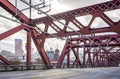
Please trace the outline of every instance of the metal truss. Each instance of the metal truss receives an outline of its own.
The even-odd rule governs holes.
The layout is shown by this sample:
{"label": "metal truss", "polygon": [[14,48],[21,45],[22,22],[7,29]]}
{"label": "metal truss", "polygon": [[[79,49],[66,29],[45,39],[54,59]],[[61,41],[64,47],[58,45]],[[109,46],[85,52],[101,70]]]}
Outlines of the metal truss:
{"label": "metal truss", "polygon": [[1,60],[7,64],[8,65],[12,64],[7,60],[7,59],[0,55],[0,60]]}
{"label": "metal truss", "polygon": [[[26,47],[27,53],[27,65],[30,65],[31,63],[31,38],[32,38],[45,65],[49,68],[51,67],[51,64],[44,49],[44,43],[46,38],[59,37],[67,37],[77,35],[78,35],[79,32],[81,35],[85,35],[93,33],[113,32],[114,32],[118,34],[120,33],[119,28],[120,30],[120,20],[117,22],[112,21],[112,20],[104,13],[108,11],[120,9],[120,0],[115,0],[107,2],[94,5],[86,7],[73,10],[70,11],[48,16],[48,13],[46,17],[45,17],[33,19],[26,17],[18,8],[17,11],[18,15],[16,15],[16,7],[13,5],[7,0],[0,0],[0,6],[3,8],[12,15],[18,19],[21,23],[21,25],[13,29],[2,34],[0,34],[0,38],[1,40],[21,30],[26,30],[27,32],[27,43]],[[118,66],[118,62],[115,61],[119,58],[115,56],[120,53],[114,54],[105,58],[108,54],[101,54],[99,55],[104,55],[106,56],[102,56],[101,59],[96,58],[101,56],[96,55],[99,54],[101,50],[103,51],[100,47],[96,47],[99,45],[93,44],[95,43],[94,41],[98,42],[103,47],[108,45],[101,40],[110,40],[110,42],[114,40],[120,40],[116,38],[112,38],[112,36],[113,35],[108,36],[105,36],[102,38],[104,36],[95,37],[87,37],[89,38],[84,37],[80,38],[75,38],[79,40],[80,43],[82,38],[85,42],[86,40],[84,39],[91,39],[93,43],[90,45],[90,43],[85,43],[82,45],[85,47],[84,52],[84,54],[88,54],[88,60],[82,59],[85,61],[81,62],[79,59],[78,54],[76,54],[76,52],[75,48],[82,48],[81,46],[77,44],[77,45],[72,43],[73,41],[71,40],[73,40],[77,41],[75,39],[71,38],[67,40],[65,46],[61,55],[58,62],[58,66],[60,67],[64,58],[67,52],[68,58],[68,66],[70,63],[70,55],[68,52],[72,49],[76,58],[74,64],[78,64],[81,66],[97,66],[104,65],[109,66],[113,65],[114,64],[109,64],[112,62],[116,62]],[[97,17],[101,18],[104,22],[108,24],[109,27],[97,28],[91,28],[91,26],[94,21]],[[83,25],[76,17],[85,16],[87,15],[91,15],[92,17],[90,21],[87,26]],[[94,47],[98,49],[99,49],[99,51],[95,51],[97,54],[94,53],[94,61],[93,63],[91,57],[89,50],[91,49],[90,46]],[[68,27],[71,22],[78,30],[67,31]],[[58,24],[55,23],[55,21],[59,22],[59,24],[61,20],[63,20],[65,21],[63,28]],[[108,42],[111,47],[119,46],[119,42],[118,41],[113,44],[111,44]],[[36,25],[41,24],[45,25],[45,27],[43,31]],[[56,33],[48,33],[48,30],[50,26]],[[105,62],[101,62],[102,59],[102,57]],[[105,53],[106,49],[104,48],[103,48]],[[71,41],[72,44],[68,43]],[[108,64],[104,64],[107,62]],[[109,52],[108,49],[107,52]],[[71,26],[70,28],[72,28]],[[111,38],[109,38],[110,36]],[[88,41],[90,42],[90,40]],[[84,56],[83,58],[85,58]],[[108,62],[109,59],[109,63]],[[112,48],[111,49],[112,51]],[[112,59],[113,58],[115,59]],[[100,62],[102,63],[99,63]]]}
{"label": "metal truss", "polygon": [[[87,37],[75,38],[68,39],[68,42],[67,40],[63,50],[59,60],[58,63],[58,67],[61,67],[62,64],[64,64],[63,61],[65,58],[66,55],[67,59],[67,65],[69,68],[70,64],[74,65],[72,66],[83,67],[99,67],[103,66],[101,67],[112,66],[118,66],[120,62],[120,35],[106,35],[102,36],[96,36],[92,37],[90,36],[86,38]],[[74,61],[72,59],[71,61],[70,54],[73,53],[74,53],[75,58]],[[81,49],[84,51],[79,51]],[[73,63],[71,63],[69,62],[73,61]]]}

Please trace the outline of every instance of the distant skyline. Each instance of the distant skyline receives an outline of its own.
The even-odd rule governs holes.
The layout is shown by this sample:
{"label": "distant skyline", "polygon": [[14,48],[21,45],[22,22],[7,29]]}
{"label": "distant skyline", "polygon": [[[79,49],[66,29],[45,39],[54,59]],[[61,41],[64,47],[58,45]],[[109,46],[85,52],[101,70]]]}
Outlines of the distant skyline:
{"label": "distant skyline", "polygon": [[[91,1],[87,0],[52,0],[51,5],[51,9],[52,9],[50,13],[48,14],[54,14],[70,10],[77,8],[79,8],[95,4],[103,2],[109,1],[111,0],[89,0]],[[19,32],[10,36],[11,37],[8,37],[0,41],[0,51],[4,49],[8,51],[15,52],[14,50],[15,46],[14,39],[22,39],[23,41],[23,51],[26,52],[25,50],[26,48],[25,49],[26,39],[26,32],[23,30]],[[49,50],[50,47],[54,48],[53,49],[57,48],[57,44],[58,44],[58,48],[59,48],[61,52],[65,43],[65,41],[55,38],[49,38],[51,39],[46,39],[46,40],[44,48],[45,46],[45,50]],[[13,28],[18,26],[19,24],[5,19],[1,17],[0,18],[0,24],[1,28],[0,30],[0,34],[5,32]],[[14,18],[10,15],[10,14],[0,7],[0,14],[4,15],[11,18],[16,19]],[[29,7],[27,6],[23,3],[18,0],[19,4],[18,2],[18,7],[20,10],[26,7]],[[37,11],[33,10],[32,13],[32,18],[37,18],[42,16],[44,15],[38,15]],[[120,11],[117,12],[118,15],[116,15],[115,11],[112,15],[108,14],[112,17],[119,18],[120,16]],[[29,16],[28,10],[24,11],[22,12],[27,16]],[[37,3],[41,0],[32,0],[32,2],[36,4]],[[33,42],[32,43],[32,47],[33,47],[36,52],[37,50]],[[102,24],[102,23],[98,21],[95,25],[97,26]],[[15,6],[15,0],[8,0],[14,4]],[[86,17],[85,19],[83,18],[81,19],[85,22],[86,22]],[[52,29],[48,30],[51,31],[51,30]]]}

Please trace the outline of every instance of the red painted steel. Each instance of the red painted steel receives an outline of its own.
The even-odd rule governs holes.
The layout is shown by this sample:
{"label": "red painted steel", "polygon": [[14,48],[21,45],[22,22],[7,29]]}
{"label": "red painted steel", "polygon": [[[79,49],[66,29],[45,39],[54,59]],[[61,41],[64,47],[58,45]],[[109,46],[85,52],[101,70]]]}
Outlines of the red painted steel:
{"label": "red painted steel", "polygon": [[50,68],[51,66],[50,62],[46,53],[44,49],[44,42],[45,38],[43,34],[43,37],[40,39],[38,39],[38,32],[36,30],[32,29],[32,37],[37,49],[38,49],[39,54],[40,54],[43,61],[47,68]]}
{"label": "red painted steel", "polygon": [[16,33],[22,30],[29,30],[29,28],[23,25],[19,25],[21,26],[18,26],[8,31],[1,34],[0,35],[0,40],[4,39],[10,36],[11,35]]}
{"label": "red painted steel", "polygon": [[[1,34],[0,35],[0,40],[4,39],[10,36],[11,35],[12,35],[22,30],[30,31],[31,32],[29,27],[23,26],[25,25],[22,25],[18,26],[8,31]],[[27,65],[30,65],[29,61],[30,63],[31,61],[31,59],[29,58],[31,54],[29,52],[31,51],[28,51],[32,49],[29,49],[31,48],[27,49],[27,59],[28,57],[27,61]],[[2,59],[6,64],[11,65],[9,64],[10,62],[6,60],[6,59],[1,57],[1,61]],[[28,39],[28,42],[31,43],[31,41],[29,42],[30,39]],[[30,43],[29,46],[31,46]],[[29,33],[29,32],[28,31],[28,33]]]}
{"label": "red painted steel", "polygon": [[[27,53],[27,65],[30,65],[31,63],[31,36],[45,65],[49,68],[51,67],[51,64],[44,49],[44,43],[46,38],[51,38],[56,36],[56,35],[60,37],[67,37],[71,36],[78,35],[78,33],[83,34],[99,33],[108,32],[115,32],[117,33],[116,35],[100,36],[85,37],[71,38],[67,40],[63,50],[58,62],[58,67],[61,67],[62,64],[65,56],[67,55],[67,65],[69,68],[71,63],[70,60],[70,52],[72,51],[75,56],[75,61],[74,59],[73,65],[76,65],[82,67],[88,67],[107,66],[118,66],[120,59],[120,55],[119,50],[116,51],[111,53],[112,49],[113,51],[116,46],[120,47],[120,36],[118,35],[117,34],[120,34],[120,30],[119,32],[120,26],[120,21],[116,22],[114,22],[103,12],[120,9],[120,0],[115,0],[107,2],[94,5],[86,7],[73,10],[66,12],[61,13],[53,15],[51,16],[53,17],[59,21],[62,20],[66,21],[65,22],[63,28],[60,26],[54,23],[53,19],[52,19],[49,17],[48,16],[31,20],[27,17],[21,12],[17,9],[17,14],[16,11],[16,7],[13,5],[7,0],[0,0],[0,6],[3,8],[12,15],[17,18],[20,22],[24,23],[33,27],[35,27],[35,29],[24,25],[21,25],[15,28],[4,33],[0,34],[0,40],[1,40],[23,29],[27,31],[27,43],[26,47]],[[109,27],[97,28],[91,28],[91,26],[94,21],[97,17],[101,18],[105,23],[107,23]],[[80,21],[76,19],[76,17],[83,16],[85,15],[91,15],[92,17],[92,18],[88,24],[87,26],[84,26]],[[67,31],[67,29],[70,23],[74,24],[79,30],[71,31]],[[41,34],[41,32],[38,32],[39,27],[35,26],[38,24],[44,24],[45,26],[44,30]],[[48,34],[44,33],[47,32],[48,32],[49,27],[53,28],[54,29],[56,33]],[[80,60],[79,53],[79,48],[82,48],[83,50],[83,56],[82,60]],[[108,51],[105,47],[109,48],[109,50]],[[74,43],[76,44],[71,44]]]}
{"label": "red painted steel", "polygon": [[[63,29],[60,28],[61,26],[54,23],[54,21],[49,17],[48,16],[40,18],[34,19],[33,18],[32,24],[42,24],[47,25],[45,24],[49,25],[44,27],[46,28],[50,27],[55,30],[56,33],[50,33],[53,35],[46,34],[45,37],[47,38],[51,38],[56,36],[63,37],[68,35],[69,36],[78,35],[78,34],[79,33],[83,34],[90,34],[91,32],[96,33],[111,32],[113,32],[120,33],[120,31],[117,29],[120,29],[120,21],[116,22],[114,22],[103,12],[107,12],[107,11],[120,9],[119,6],[120,8],[120,1],[118,0],[114,0],[116,1],[110,1],[105,3],[97,4],[95,5],[82,8],[81,8],[74,10],[62,13],[61,13],[54,15],[50,15],[53,17],[58,20],[58,21],[63,20],[65,21]],[[109,27],[97,28],[92,28],[90,27],[94,21],[97,17],[101,18],[106,24],[108,24]],[[75,18],[83,15],[91,15],[92,17],[92,18],[88,24],[87,26],[82,25],[80,21]],[[77,34],[76,32],[74,31],[67,31],[68,25],[69,27],[69,23],[73,23],[79,30],[75,30],[78,32]],[[38,36],[41,37],[41,36],[42,35]],[[46,30],[45,32],[47,32]],[[114,28],[115,27],[117,28]]]}
{"label": "red painted steel", "polygon": [[[25,23],[29,25],[31,24],[31,21],[28,19],[30,18],[28,18],[21,12],[17,9],[17,14],[19,15],[16,15],[16,7],[13,5],[7,0],[0,0],[0,6],[10,13],[12,15],[17,18],[17,19],[23,23]],[[34,41],[37,48],[46,66],[48,67],[52,66],[50,64],[50,62],[45,52],[43,46],[42,48],[40,44],[42,44],[37,42],[39,41]],[[15,33],[20,30],[22,30],[20,26],[19,28],[16,28],[7,32],[2,34],[0,38],[2,39],[10,35]],[[32,49],[28,48],[30,49],[27,49],[27,66],[29,64],[30,65],[31,58],[29,57],[31,57],[30,50]],[[30,31],[32,32],[32,37],[36,36],[34,35],[38,33],[36,31],[34,32]],[[27,45],[27,47],[31,47],[30,44],[30,40],[28,40],[27,43],[28,44],[30,45]],[[24,27],[31,29],[30,27],[26,26]],[[36,38],[33,38],[33,40],[36,40]],[[3,36],[4,35],[6,36]]]}
{"label": "red painted steel", "polygon": [[[113,49],[120,46],[120,35],[116,35],[116,34],[114,35],[110,35],[98,36],[94,36],[84,37],[74,38],[68,39],[63,50],[58,62],[58,67],[62,67],[61,66],[66,55],[67,55],[68,59],[69,59],[67,65],[69,64],[70,65],[69,61],[70,62],[71,60],[69,55],[68,57],[68,52],[69,54],[73,52],[73,53],[77,52],[78,54],[79,55],[73,54],[75,55],[75,59],[73,63],[74,64],[72,65],[80,64],[78,65],[81,67],[90,67],[105,66],[118,66],[120,62],[120,53],[119,49]],[[80,55],[80,52],[75,49],[78,49],[79,48],[83,49],[83,51]],[[82,54],[83,55],[82,58],[78,57]],[[114,52],[112,51],[110,50],[114,50]],[[80,62],[77,62],[75,61],[79,61]],[[77,63],[75,64],[75,63],[75,62]],[[115,63],[112,63],[113,62]]]}
{"label": "red painted steel", "polygon": [[[65,12],[59,14],[53,15],[52,16],[57,19],[68,19],[72,17],[84,15],[86,15],[96,12],[102,12],[115,9],[119,9],[120,4],[120,0],[113,0],[115,1],[111,1],[103,3],[90,6],[82,8],[76,9],[71,11]],[[44,22],[42,23],[46,22],[50,22],[53,20],[49,17],[44,17],[40,18],[34,19],[32,23],[34,24],[38,24]]]}
{"label": "red painted steel", "polygon": [[81,63],[79,56],[79,52],[78,54],[79,50],[78,48],[77,51],[74,49],[72,49],[72,50],[74,54],[76,59],[75,60],[73,63],[73,65],[77,65],[77,67],[82,64]]}
{"label": "red painted steel", "polygon": [[8,65],[12,64],[7,60],[7,59],[0,55],[0,60],[1,60]]}
{"label": "red painted steel", "polygon": [[27,63],[25,64],[30,65],[31,65],[31,38],[32,38],[31,34],[31,30],[30,29],[27,33],[27,44],[26,45],[27,55],[26,59],[27,57],[27,62],[26,60]]}
{"label": "red painted steel", "polygon": [[7,0],[0,0],[0,6],[10,13],[12,15],[18,19],[20,21],[24,23],[25,23],[29,24],[30,22],[30,20],[21,12],[17,9],[17,15],[16,12],[16,7],[13,5]]}

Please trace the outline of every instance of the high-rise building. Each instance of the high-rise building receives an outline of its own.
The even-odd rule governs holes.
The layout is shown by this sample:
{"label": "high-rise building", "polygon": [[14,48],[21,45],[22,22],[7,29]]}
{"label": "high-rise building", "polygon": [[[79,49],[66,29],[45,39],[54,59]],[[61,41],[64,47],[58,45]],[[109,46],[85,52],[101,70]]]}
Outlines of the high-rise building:
{"label": "high-rise building", "polygon": [[49,48],[51,49],[48,51],[46,51],[47,55],[50,60],[53,60],[54,58],[54,53],[53,48]]}
{"label": "high-rise building", "polygon": [[58,48],[55,50],[54,59],[58,60],[59,56],[59,49]]}
{"label": "high-rise building", "polygon": [[23,52],[24,54],[22,47],[22,39],[15,39],[15,57],[19,58],[23,57]]}

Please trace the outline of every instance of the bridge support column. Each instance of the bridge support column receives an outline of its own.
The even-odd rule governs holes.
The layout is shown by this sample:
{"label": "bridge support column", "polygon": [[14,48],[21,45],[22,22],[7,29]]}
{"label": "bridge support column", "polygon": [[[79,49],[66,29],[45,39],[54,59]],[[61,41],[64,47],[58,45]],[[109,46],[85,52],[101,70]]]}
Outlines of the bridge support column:
{"label": "bridge support column", "polygon": [[67,56],[67,67],[70,68],[70,53],[68,51]]}
{"label": "bridge support column", "polygon": [[28,31],[27,34],[27,42],[26,47],[27,55],[26,59],[27,57],[26,64],[27,65],[31,65],[31,31]]}

